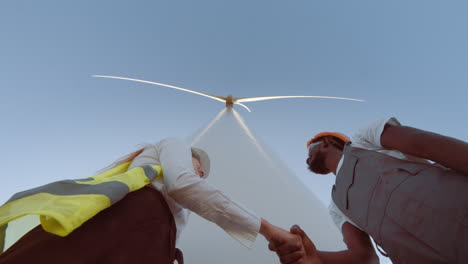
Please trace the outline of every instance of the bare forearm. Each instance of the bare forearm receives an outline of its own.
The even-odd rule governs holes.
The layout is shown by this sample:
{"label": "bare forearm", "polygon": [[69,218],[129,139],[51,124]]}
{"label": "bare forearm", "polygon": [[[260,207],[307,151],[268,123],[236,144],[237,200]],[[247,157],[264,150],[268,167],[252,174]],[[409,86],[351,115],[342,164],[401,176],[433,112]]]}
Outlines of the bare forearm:
{"label": "bare forearm", "polygon": [[410,127],[388,125],[382,134],[381,143],[383,147],[400,151],[404,153],[434,161],[435,162],[447,167],[468,175],[468,164],[467,160],[468,154],[468,143],[457,139],[422,130]]}
{"label": "bare forearm", "polygon": [[361,252],[359,253],[348,250],[343,250],[345,251],[331,252],[318,251],[318,255],[320,259],[323,264],[378,264],[379,260],[377,256],[374,252]]}
{"label": "bare forearm", "polygon": [[329,252],[319,251],[318,253],[319,257],[323,264],[332,264],[336,263],[353,264],[370,264],[379,263],[378,257],[371,242],[369,235],[364,232],[351,224],[349,222],[345,222],[342,227],[343,240],[347,246],[348,249],[346,250],[335,252]]}

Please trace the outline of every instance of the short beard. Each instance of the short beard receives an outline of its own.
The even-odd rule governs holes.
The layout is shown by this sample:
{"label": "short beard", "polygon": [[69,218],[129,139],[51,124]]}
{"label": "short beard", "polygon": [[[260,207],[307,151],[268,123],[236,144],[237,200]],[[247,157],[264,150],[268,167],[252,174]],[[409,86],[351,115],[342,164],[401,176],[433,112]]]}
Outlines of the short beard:
{"label": "short beard", "polygon": [[322,152],[318,152],[313,159],[311,163],[308,168],[311,171],[318,174],[326,174],[330,173],[330,170],[329,169],[325,167],[325,156]]}

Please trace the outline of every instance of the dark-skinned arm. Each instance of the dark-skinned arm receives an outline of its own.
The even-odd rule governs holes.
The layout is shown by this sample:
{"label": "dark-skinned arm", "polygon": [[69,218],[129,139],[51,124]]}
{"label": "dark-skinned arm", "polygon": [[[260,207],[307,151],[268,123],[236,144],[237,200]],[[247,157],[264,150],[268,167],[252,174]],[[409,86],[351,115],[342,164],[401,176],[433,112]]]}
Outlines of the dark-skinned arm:
{"label": "dark-skinned arm", "polygon": [[381,136],[381,144],[384,148],[396,150],[407,154],[426,159],[431,160],[448,168],[450,168],[462,173],[468,175],[468,143],[457,139],[426,131],[406,126],[396,126],[387,124]]}
{"label": "dark-skinned arm", "polygon": [[345,222],[342,227],[343,239],[348,249],[343,251],[335,252],[326,252],[318,251],[319,258],[320,258],[323,264],[333,263],[354,264],[360,263],[365,264],[369,264],[380,263],[368,234],[360,230],[348,222]]}
{"label": "dark-skinned arm", "polygon": [[360,230],[349,223],[345,222],[342,227],[343,239],[348,248],[347,250],[335,252],[327,252],[317,251],[314,244],[300,227],[294,225],[291,229],[291,233],[301,236],[302,242],[302,247],[296,242],[287,242],[279,244],[274,244],[276,241],[271,241],[269,246],[270,250],[275,251],[280,259],[282,264],[350,264],[378,264],[379,261],[369,237],[366,233]]}

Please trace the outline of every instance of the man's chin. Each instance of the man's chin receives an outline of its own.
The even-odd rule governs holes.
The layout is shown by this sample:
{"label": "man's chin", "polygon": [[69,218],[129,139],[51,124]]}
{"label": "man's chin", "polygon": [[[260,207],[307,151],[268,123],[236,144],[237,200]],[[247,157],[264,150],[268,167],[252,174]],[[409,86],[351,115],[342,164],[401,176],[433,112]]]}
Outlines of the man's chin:
{"label": "man's chin", "polygon": [[331,172],[327,170],[316,169],[318,168],[313,168],[309,166],[308,168],[309,170],[310,171],[316,174],[326,175],[327,174]]}

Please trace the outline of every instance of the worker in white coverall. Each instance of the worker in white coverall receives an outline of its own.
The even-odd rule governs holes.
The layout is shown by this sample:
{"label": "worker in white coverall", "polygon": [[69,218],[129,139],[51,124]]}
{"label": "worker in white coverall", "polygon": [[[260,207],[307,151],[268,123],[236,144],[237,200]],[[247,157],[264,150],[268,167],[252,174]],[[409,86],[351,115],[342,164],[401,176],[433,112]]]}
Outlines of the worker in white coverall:
{"label": "worker in white coverall", "polygon": [[248,248],[252,247],[259,233],[269,240],[274,238],[291,241],[300,241],[300,237],[273,225],[230,198],[218,189],[206,182],[210,167],[208,155],[200,149],[192,148],[184,141],[173,138],[169,138],[147,146],[121,159],[110,167],[130,162],[129,169],[151,165],[161,165],[163,173],[162,181],[155,182],[129,194],[115,204],[101,212],[65,237],[50,234],[38,226],[27,234],[0,256],[0,263],[153,263],[171,263],[176,259],[182,263],[181,252],[174,247],[187,222],[188,212],[192,211],[222,228],[225,232]]}

